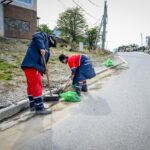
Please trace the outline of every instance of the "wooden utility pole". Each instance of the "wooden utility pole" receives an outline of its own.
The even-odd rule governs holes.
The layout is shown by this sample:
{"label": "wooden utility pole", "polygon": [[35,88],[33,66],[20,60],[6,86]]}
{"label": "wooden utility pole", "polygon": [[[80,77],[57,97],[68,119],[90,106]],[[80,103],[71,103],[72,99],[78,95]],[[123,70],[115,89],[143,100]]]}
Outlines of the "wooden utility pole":
{"label": "wooden utility pole", "polygon": [[95,42],[97,48],[97,43],[100,42],[101,46],[100,46],[102,49],[103,51],[105,48],[106,36],[106,32],[107,18],[107,1],[105,0],[104,5],[104,11],[100,24],[97,35],[96,41]]}
{"label": "wooden utility pole", "polygon": [[102,50],[106,49],[105,48],[106,36],[106,32],[107,18],[107,1],[105,1],[104,4],[104,8],[103,21],[103,25],[102,38]]}

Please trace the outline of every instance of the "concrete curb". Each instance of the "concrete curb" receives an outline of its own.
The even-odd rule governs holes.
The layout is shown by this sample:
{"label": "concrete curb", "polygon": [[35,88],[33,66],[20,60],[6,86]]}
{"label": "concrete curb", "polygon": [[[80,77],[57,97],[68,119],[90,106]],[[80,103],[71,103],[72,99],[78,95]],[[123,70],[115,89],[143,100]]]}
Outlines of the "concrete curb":
{"label": "concrete curb", "polygon": [[[3,121],[3,120],[8,118],[18,113],[23,110],[27,109],[29,105],[28,100],[29,99],[24,99],[26,100],[23,100],[17,103],[16,105],[12,105],[3,109],[0,110],[0,122]],[[123,58],[119,56],[119,58],[120,58],[122,62],[115,65],[111,67],[98,71],[95,73],[98,75],[107,71],[110,69],[112,69],[122,64],[126,63],[126,62]],[[46,92],[42,95],[45,95],[50,92]],[[56,92],[56,89],[55,89],[53,90],[52,91],[52,92]]]}
{"label": "concrete curb", "polygon": [[1,110],[0,111],[0,121],[1,121],[10,117],[27,108],[28,108],[29,104],[28,105],[28,100],[22,100],[22,101],[16,104],[17,105],[12,105]]}

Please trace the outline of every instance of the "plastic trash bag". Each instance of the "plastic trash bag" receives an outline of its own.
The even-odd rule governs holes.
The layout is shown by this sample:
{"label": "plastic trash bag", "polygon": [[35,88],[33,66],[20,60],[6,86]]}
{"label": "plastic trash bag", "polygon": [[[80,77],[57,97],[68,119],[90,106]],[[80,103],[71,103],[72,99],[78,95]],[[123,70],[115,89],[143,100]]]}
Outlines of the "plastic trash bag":
{"label": "plastic trash bag", "polygon": [[112,67],[113,66],[113,62],[112,59],[108,58],[110,59],[107,59],[106,62],[105,60],[103,64],[107,67]]}
{"label": "plastic trash bag", "polygon": [[80,100],[81,102],[80,97],[76,92],[72,91],[70,91],[60,94],[60,97],[64,99],[64,101],[69,102],[80,102]]}

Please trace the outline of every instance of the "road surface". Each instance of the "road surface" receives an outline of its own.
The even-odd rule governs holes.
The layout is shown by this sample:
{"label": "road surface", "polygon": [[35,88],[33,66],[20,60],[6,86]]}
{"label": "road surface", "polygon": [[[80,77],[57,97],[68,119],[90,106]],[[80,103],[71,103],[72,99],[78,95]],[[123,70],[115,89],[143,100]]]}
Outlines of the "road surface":
{"label": "road surface", "polygon": [[[18,150],[150,150],[150,56],[142,53],[121,53],[120,55],[124,57],[127,60],[128,64],[123,66],[113,75],[103,80],[99,81],[95,84],[91,86],[89,91],[87,94],[83,94],[82,102],[70,107],[68,112],[69,116],[64,119],[60,122],[54,125],[52,129],[51,128],[39,134],[33,138],[29,139],[23,143],[18,139],[11,149]],[[27,126],[25,132],[29,132],[31,124]],[[33,126],[36,126],[33,121]]]}

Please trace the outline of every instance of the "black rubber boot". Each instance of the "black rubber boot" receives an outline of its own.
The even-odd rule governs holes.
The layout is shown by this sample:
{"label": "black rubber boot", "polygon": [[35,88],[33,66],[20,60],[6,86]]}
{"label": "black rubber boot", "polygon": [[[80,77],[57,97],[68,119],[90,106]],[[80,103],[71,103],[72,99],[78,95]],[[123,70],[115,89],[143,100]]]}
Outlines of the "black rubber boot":
{"label": "black rubber boot", "polygon": [[81,91],[86,92],[88,91],[87,86],[87,85],[86,81],[83,81],[82,87]]}
{"label": "black rubber boot", "polygon": [[49,109],[47,110],[44,106],[43,101],[41,97],[36,98],[33,100],[35,100],[35,104],[36,114],[39,115],[47,115],[52,113],[53,112]]}
{"label": "black rubber boot", "polygon": [[38,115],[47,115],[52,113],[52,110],[50,109],[45,109],[45,108],[42,110],[37,110],[36,113]]}
{"label": "black rubber boot", "polygon": [[33,111],[35,111],[35,106],[33,97],[30,95],[28,96],[30,109],[31,113]]}

